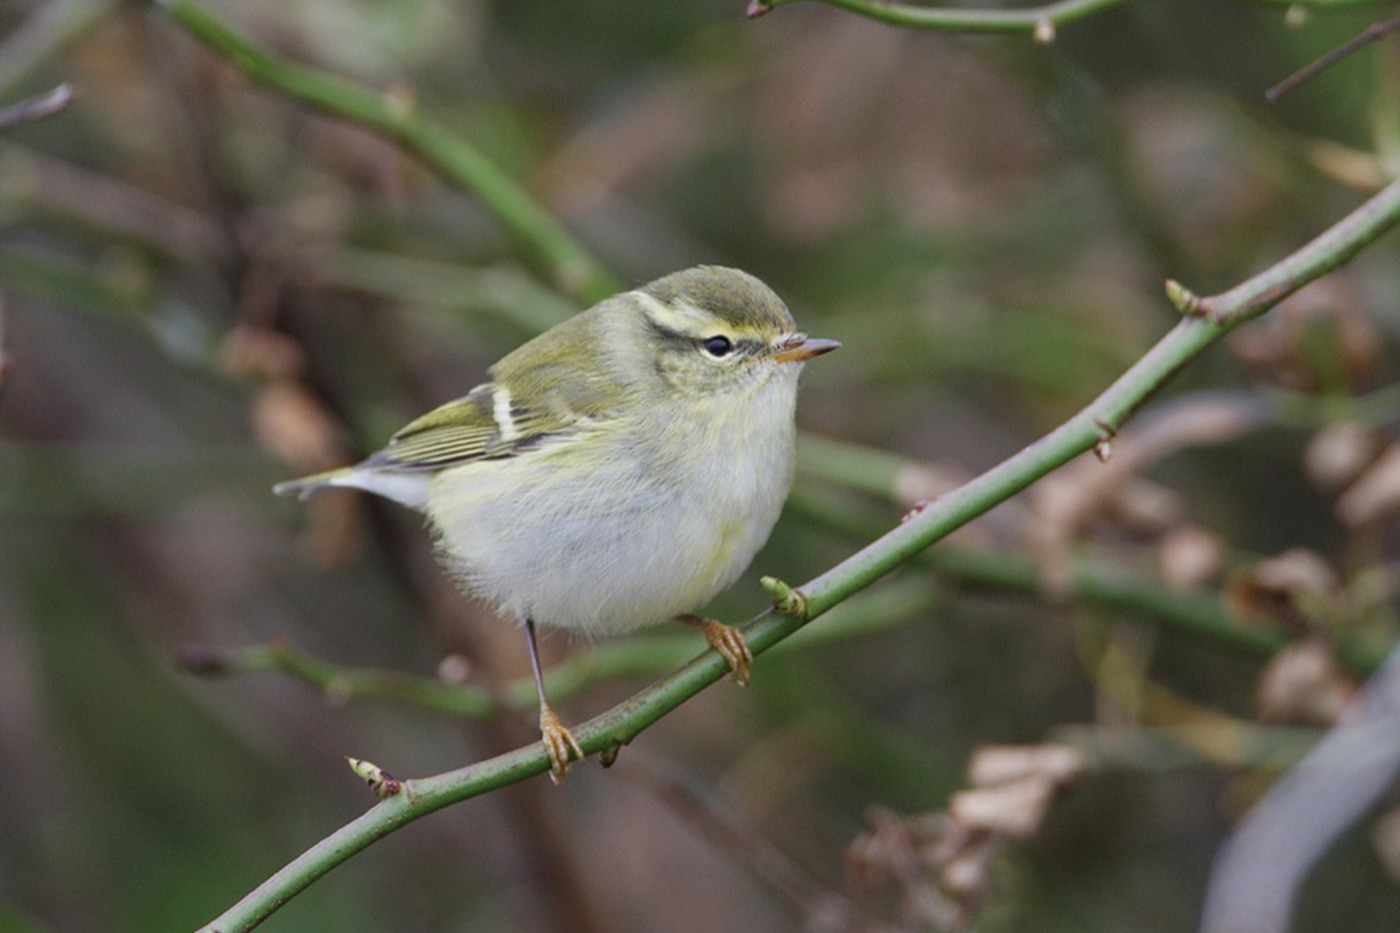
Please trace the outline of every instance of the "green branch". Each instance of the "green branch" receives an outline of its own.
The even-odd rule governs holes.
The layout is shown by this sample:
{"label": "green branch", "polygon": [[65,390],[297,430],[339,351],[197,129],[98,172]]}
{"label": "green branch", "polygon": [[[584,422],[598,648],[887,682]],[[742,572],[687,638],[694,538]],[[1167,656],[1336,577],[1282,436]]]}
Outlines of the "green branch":
{"label": "green branch", "polygon": [[192,674],[210,677],[277,671],[284,672],[338,699],[379,699],[402,703],[448,715],[470,718],[478,718],[500,711],[501,705],[488,691],[383,669],[341,667],[306,653],[284,642],[273,642],[230,651],[220,651],[197,647],[182,648],[175,658],[179,667]]}
{"label": "green branch", "polygon": [[[888,24],[911,28],[978,33],[1031,33],[1039,42],[1052,42],[1058,27],[1123,3],[1128,0],[1063,0],[1037,7],[1011,10],[1003,9],[973,9],[914,6],[877,0],[820,0],[825,3]],[[763,15],[775,7],[792,3],[798,0],[752,0],[747,10],[750,17]]]}
{"label": "green branch", "polygon": [[[176,663],[183,671],[200,676],[217,677],[274,672],[283,673],[314,688],[339,701],[362,700],[386,701],[459,718],[480,719],[507,711],[532,712],[538,707],[534,681],[528,676],[510,682],[497,691],[379,668],[341,666],[307,653],[285,642],[271,642],[230,650],[188,646],[177,652]],[[695,651],[696,642],[692,637],[637,637],[580,654],[550,669],[551,697],[560,702],[596,683],[672,669]]]}
{"label": "green branch", "polygon": [[[1054,42],[1058,27],[1123,4],[1129,0],[1066,0],[1020,9],[975,9],[912,5],[881,0],[819,0],[825,3],[874,20],[901,27],[956,32],[992,34],[1029,33],[1040,43]],[[1385,0],[1252,0],[1252,2],[1300,8],[1334,9],[1379,4]],[[750,0],[747,10],[749,18],[757,18],[777,7],[794,3],[799,0]]]}
{"label": "green branch", "polygon": [[[1220,296],[1197,300],[1211,313],[1185,318],[1084,410],[1044,438],[955,491],[936,500],[916,516],[801,588],[793,601],[802,611],[792,617],[765,611],[745,628],[746,639],[758,655],[923,551],[940,538],[1007,499],[1066,462],[1090,450],[1109,456],[1113,433],[1177,371],[1230,330],[1343,262],[1400,222],[1400,180],[1382,190],[1343,221],[1272,268]],[[549,763],[542,744],[532,745],[453,772],[403,782],[402,792],[383,801],[298,856],[205,929],[225,932],[251,929],[296,894],[355,853],[402,826],[442,808],[547,771]],[[588,754],[612,753],[676,707],[725,675],[728,665],[716,652],[708,651],[607,712],[572,730]]]}
{"label": "green branch", "polygon": [[329,115],[355,123],[379,133],[422,158],[435,171],[471,193],[548,269],[559,288],[592,303],[619,290],[619,283],[573,235],[524,191],[505,171],[471,145],[420,114],[412,101],[367,89],[338,76],[307,67],[265,50],[190,0],[154,0],[172,20],[251,79]]}

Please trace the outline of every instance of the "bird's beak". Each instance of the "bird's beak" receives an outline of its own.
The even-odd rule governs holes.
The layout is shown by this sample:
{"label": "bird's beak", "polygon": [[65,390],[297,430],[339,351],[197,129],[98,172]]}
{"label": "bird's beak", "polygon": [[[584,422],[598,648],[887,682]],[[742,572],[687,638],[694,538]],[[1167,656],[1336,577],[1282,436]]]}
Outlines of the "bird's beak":
{"label": "bird's beak", "polygon": [[772,358],[779,363],[801,362],[836,349],[842,345],[837,341],[828,339],[811,338],[799,333],[790,337],[772,353]]}

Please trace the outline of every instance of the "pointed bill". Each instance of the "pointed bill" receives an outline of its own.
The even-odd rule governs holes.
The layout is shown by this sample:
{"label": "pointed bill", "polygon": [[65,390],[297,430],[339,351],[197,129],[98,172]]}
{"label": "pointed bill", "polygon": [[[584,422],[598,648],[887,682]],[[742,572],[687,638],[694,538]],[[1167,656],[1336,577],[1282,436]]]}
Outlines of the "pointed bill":
{"label": "pointed bill", "polygon": [[772,354],[772,358],[780,363],[801,362],[839,348],[841,344],[834,340],[818,338],[810,338],[803,334],[795,334],[776,349]]}

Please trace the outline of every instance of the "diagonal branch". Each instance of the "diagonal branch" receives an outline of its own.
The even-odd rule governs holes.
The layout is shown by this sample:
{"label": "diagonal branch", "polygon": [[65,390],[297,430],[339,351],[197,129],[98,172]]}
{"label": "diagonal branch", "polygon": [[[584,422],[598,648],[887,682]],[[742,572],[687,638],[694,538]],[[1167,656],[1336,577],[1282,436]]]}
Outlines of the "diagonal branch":
{"label": "diagonal branch", "polygon": [[[1017,9],[974,9],[955,7],[916,5],[885,0],[819,0],[825,4],[841,8],[849,12],[895,26],[952,32],[998,34],[1013,33],[1030,33],[1037,42],[1049,43],[1054,41],[1058,27],[1123,4],[1129,0],[1060,0],[1042,5]],[[1262,4],[1285,5],[1290,8],[1335,8],[1376,4],[1379,0],[1253,0]],[[757,19],[779,6],[791,4],[799,0],[749,0],[747,16]]]}
{"label": "diagonal branch", "polygon": [[[769,649],[815,618],[910,560],[945,535],[1012,496],[1071,459],[1093,449],[1100,457],[1110,456],[1113,433],[1183,366],[1228,332],[1350,258],[1400,222],[1400,183],[1398,179],[1327,231],[1278,264],[1223,294],[1186,303],[1209,312],[1185,317],[1123,375],[1085,409],[1045,437],[945,497],[792,594],[783,604],[797,611],[789,616],[766,610],[746,627],[745,634],[755,655]],[[468,767],[427,778],[403,781],[402,790],[311,847],[204,929],[223,933],[251,929],[333,867],[400,827],[437,810],[546,771],[550,765],[542,745],[535,744]],[[725,675],[728,665],[717,653],[707,652],[617,706],[573,730],[586,752],[611,754],[676,707]]]}
{"label": "diagonal branch", "polygon": [[[821,0],[826,3],[859,15],[897,26],[955,32],[986,33],[1031,33],[1039,43],[1053,42],[1058,27],[1125,2],[1127,0],[1061,0],[1041,6],[1019,9],[975,9],[921,6],[875,0]],[[762,16],[776,7],[796,0],[751,0],[746,13],[751,18]]]}
{"label": "diagonal branch", "polygon": [[1374,23],[1368,28],[1339,47],[1324,55],[1264,92],[1264,98],[1271,103],[1276,103],[1285,95],[1366,45],[1379,39],[1390,33],[1400,31],[1400,18]]}

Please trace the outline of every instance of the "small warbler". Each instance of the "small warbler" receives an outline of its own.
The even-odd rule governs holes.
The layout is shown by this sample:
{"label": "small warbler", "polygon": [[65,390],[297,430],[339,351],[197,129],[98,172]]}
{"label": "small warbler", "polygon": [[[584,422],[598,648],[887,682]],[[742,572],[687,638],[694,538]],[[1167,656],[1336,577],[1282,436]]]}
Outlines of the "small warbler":
{"label": "small warbler", "polygon": [[593,634],[621,633],[670,618],[697,626],[743,684],[753,655],[737,629],[690,614],[739,577],[771,533],[793,480],[797,380],[804,361],[840,346],[799,332],[785,303],[760,280],[739,270],[700,265],[601,302],[524,344],[490,368],[491,381],[409,423],[383,449],[353,466],[277,485],[274,492],[303,496],[325,487],[357,487],[426,513],[442,560],[464,588],[522,623],[539,698],[540,726],[555,783],[564,780],[571,759],[585,754],[547,701],[535,640],[537,623]]}

